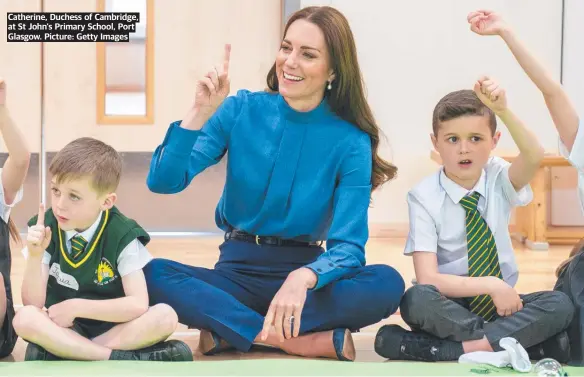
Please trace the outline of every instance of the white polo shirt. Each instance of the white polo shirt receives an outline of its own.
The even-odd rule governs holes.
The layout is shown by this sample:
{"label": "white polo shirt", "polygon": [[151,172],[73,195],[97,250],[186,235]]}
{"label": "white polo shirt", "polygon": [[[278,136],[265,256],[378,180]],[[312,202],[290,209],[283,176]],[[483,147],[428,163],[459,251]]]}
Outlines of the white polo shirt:
{"label": "white polo shirt", "polygon": [[560,152],[578,171],[578,184],[579,196],[583,214],[584,214],[584,127],[581,121],[579,127],[575,141],[572,148],[571,152],[569,152],[563,143],[560,138],[559,145]]}
{"label": "white polo shirt", "polygon": [[468,255],[466,235],[465,210],[459,203],[464,196],[477,192],[481,195],[478,205],[478,211],[485,219],[493,234],[496,243],[503,279],[513,287],[519,276],[509,230],[509,222],[512,209],[517,206],[525,206],[531,202],[533,194],[529,185],[516,192],[507,175],[510,163],[498,157],[491,157],[482,172],[480,179],[471,191],[460,186],[446,176],[443,168],[423,180],[408,193],[407,198],[409,209],[410,228],[404,254],[411,255],[416,251],[437,253],[439,273],[461,276],[468,276]]}

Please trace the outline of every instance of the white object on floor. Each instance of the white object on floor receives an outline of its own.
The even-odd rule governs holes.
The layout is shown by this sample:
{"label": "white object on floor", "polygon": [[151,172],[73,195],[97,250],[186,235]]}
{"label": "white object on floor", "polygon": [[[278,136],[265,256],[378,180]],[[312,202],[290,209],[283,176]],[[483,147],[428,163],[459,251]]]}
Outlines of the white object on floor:
{"label": "white object on floor", "polygon": [[528,354],[518,341],[513,338],[507,337],[500,340],[499,344],[505,351],[493,352],[480,351],[463,354],[459,359],[459,363],[482,364],[488,364],[497,367],[511,367],[518,372],[527,373],[531,371],[532,367]]}

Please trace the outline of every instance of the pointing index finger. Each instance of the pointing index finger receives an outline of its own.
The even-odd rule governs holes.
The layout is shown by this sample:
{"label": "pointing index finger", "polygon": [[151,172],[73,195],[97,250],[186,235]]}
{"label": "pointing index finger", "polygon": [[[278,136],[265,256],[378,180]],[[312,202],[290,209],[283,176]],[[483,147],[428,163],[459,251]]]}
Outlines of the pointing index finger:
{"label": "pointing index finger", "polygon": [[39,206],[39,211],[37,221],[37,225],[45,226],[44,225],[44,219],[45,207],[43,203],[42,202]]}
{"label": "pointing index finger", "polygon": [[223,73],[227,75],[228,73],[230,60],[231,44],[226,44],[225,47],[225,52],[223,64]]}

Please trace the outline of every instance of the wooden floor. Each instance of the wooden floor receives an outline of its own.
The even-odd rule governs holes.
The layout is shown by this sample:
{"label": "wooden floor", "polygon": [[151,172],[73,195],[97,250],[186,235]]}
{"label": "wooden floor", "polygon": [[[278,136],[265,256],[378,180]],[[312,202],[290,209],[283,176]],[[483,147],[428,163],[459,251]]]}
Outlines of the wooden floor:
{"label": "wooden floor", "polygon": [[[517,242],[515,248],[520,274],[519,280],[516,287],[519,293],[526,293],[536,291],[552,289],[555,282],[554,271],[560,262],[565,259],[571,250],[571,246],[552,246],[549,251],[532,251]],[[176,260],[183,263],[205,267],[212,267],[218,258],[218,251],[217,247],[222,241],[222,237],[199,237],[197,238],[154,238],[150,244],[149,249],[155,257],[163,257]],[[414,272],[411,258],[403,255],[403,247],[406,239],[393,239],[372,238],[367,245],[367,264],[388,264],[399,270],[406,282],[407,287],[411,285]],[[195,353],[195,360],[209,360],[259,358],[275,358],[292,357],[277,351],[263,349],[255,350],[247,354],[230,352],[215,356],[207,357],[201,356],[197,349],[198,341],[198,331],[188,329],[181,325],[173,337],[187,342]],[[384,321],[363,329],[360,333],[354,334],[354,338],[357,351],[357,361],[383,361],[373,350],[373,339],[378,328],[387,323],[404,323],[398,315],[394,315]],[[24,259],[16,247],[13,251],[12,281],[14,292],[14,299],[17,309],[21,306],[20,290],[24,268]],[[1,361],[23,361],[26,343],[20,338],[12,355]]]}

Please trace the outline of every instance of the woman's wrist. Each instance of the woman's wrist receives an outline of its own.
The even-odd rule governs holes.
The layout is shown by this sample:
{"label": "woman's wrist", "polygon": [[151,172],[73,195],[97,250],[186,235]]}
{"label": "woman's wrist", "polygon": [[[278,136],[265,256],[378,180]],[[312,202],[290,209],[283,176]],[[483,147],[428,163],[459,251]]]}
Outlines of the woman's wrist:
{"label": "woman's wrist", "polygon": [[205,111],[201,111],[201,109],[197,108],[192,108],[187,114],[181,123],[180,127],[191,130],[200,130],[207,121],[213,114]]}
{"label": "woman's wrist", "polygon": [[302,282],[307,289],[311,289],[315,287],[318,281],[318,276],[310,269],[305,267],[299,269],[292,272],[294,278]]}

